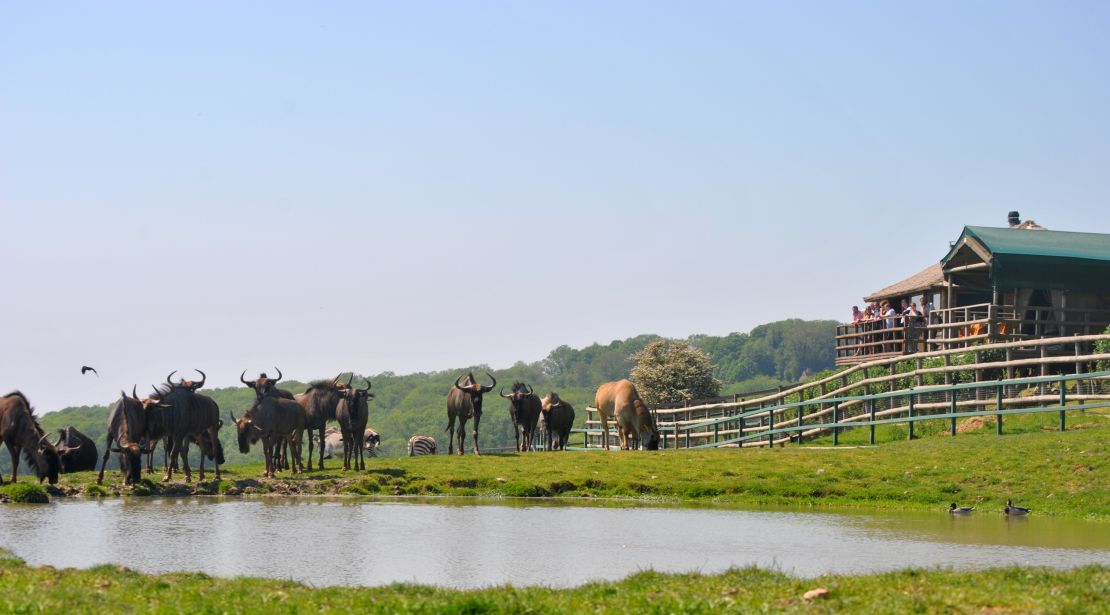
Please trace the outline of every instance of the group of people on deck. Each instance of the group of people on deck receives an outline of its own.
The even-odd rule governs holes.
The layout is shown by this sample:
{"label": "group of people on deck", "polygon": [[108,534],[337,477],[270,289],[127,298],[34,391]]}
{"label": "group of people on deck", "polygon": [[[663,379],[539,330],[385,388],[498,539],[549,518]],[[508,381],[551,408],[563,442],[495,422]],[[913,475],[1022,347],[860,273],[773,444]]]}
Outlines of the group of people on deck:
{"label": "group of people on deck", "polygon": [[[926,323],[932,310],[932,303],[923,297],[923,309],[919,309],[917,303],[907,298],[901,299],[901,310],[896,310],[888,300],[870,303],[861,311],[858,306],[852,306],[852,323],[861,325],[859,331],[870,332],[886,329],[885,333],[864,334],[860,338],[860,347],[855,351],[855,355],[900,351],[903,340],[907,345],[906,352],[916,352],[917,335],[907,333],[905,340],[895,339],[894,331],[902,326],[913,328]],[[880,346],[874,342],[884,341]]]}

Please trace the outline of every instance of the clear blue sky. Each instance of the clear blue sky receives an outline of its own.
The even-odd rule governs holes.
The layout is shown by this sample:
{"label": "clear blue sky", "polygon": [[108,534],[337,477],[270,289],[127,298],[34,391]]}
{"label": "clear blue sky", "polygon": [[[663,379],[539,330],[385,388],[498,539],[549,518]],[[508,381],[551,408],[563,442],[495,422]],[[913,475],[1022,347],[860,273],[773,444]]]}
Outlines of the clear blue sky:
{"label": "clear blue sky", "polygon": [[[20,388],[43,410],[110,400],[121,387],[158,381],[170,370],[200,367],[220,386],[276,364],[293,378],[323,377],[342,370],[406,372],[539,359],[560,343],[581,346],[647,332],[676,336],[725,333],[788,317],[844,319],[861,296],[935,263],[965,224],[1001,226],[1012,208],[1054,230],[1110,231],[1110,5],[1104,2],[778,3],[475,3],[194,3],[0,4],[0,261],[3,273],[1,390]],[[98,367],[101,379],[77,374],[82,363]]]}

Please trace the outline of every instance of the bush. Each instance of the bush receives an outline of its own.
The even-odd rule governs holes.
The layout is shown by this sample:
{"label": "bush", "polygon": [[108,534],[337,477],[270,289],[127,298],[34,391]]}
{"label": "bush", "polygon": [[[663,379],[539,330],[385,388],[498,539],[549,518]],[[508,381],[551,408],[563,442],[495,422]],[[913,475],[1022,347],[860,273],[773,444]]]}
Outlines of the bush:
{"label": "bush", "polygon": [[42,504],[49,503],[49,498],[45,489],[40,485],[28,483],[10,483],[0,488],[0,492],[7,496],[12,502],[19,503],[25,503]]}
{"label": "bush", "polygon": [[[1110,354],[1110,340],[1099,340],[1094,345],[1094,352],[1097,354]],[[1110,370],[1110,360],[1105,359],[1097,361],[1095,369],[1098,371]],[[1104,334],[1110,335],[1110,325],[1102,332]]]}

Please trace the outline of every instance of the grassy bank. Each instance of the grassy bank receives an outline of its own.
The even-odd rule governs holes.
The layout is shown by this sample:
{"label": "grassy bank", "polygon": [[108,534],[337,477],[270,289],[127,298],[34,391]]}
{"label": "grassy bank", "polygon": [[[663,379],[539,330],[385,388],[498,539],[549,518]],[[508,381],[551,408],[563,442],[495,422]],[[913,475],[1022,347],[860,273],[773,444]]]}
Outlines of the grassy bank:
{"label": "grassy bank", "polygon": [[[776,572],[750,568],[716,575],[641,573],[620,581],[594,583],[571,589],[497,587],[469,592],[402,584],[376,588],[311,588],[294,582],[246,578],[225,579],[199,574],[144,575],[115,565],[82,570],[30,567],[0,551],[0,574],[5,590],[0,595],[0,611],[9,612],[316,612],[555,613],[586,611],[610,613],[795,612],[969,613],[992,612],[1103,613],[1110,594],[1110,567],[1088,567],[1067,571],[1013,568],[973,572],[914,570],[864,576],[827,576],[814,579],[795,579]],[[803,594],[820,586],[829,590],[827,597],[806,601]]]}
{"label": "grassy bank", "polygon": [[952,500],[987,511],[1000,511],[1008,496],[1041,514],[1110,520],[1110,428],[1098,427],[1065,432],[1031,432],[999,437],[969,435],[891,442],[875,447],[802,447],[642,452],[576,452],[389,458],[369,460],[366,473],[343,472],[330,460],[331,469],[270,480],[261,479],[262,464],[227,467],[223,481],[196,484],[145,482],[130,492],[119,487],[119,473],[111,473],[105,487],[95,486],[95,472],[64,476],[56,495],[220,495],[259,494],[312,495],[421,495],[609,498],[613,497],[684,501],[714,501],[735,503],[922,510],[944,508]]}

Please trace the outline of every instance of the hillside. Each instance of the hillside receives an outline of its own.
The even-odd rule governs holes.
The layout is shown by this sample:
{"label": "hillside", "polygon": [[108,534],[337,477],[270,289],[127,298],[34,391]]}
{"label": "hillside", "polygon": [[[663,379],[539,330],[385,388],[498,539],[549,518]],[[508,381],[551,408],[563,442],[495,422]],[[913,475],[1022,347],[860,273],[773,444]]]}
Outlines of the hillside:
{"label": "hillside", "polygon": [[[446,448],[445,395],[458,375],[470,371],[484,381],[486,370],[494,374],[500,385],[510,388],[514,381],[526,381],[541,395],[553,389],[578,409],[578,420],[585,418],[580,409],[591,403],[594,391],[600,382],[627,377],[632,365],[628,357],[659,336],[642,335],[605,344],[594,344],[578,350],[563,345],[550,352],[544,359],[530,363],[519,362],[506,369],[493,370],[485,366],[470,366],[436,372],[401,375],[387,372],[370,376],[375,396],[370,405],[370,425],[382,434],[382,445],[387,455],[403,454],[408,437],[414,434],[432,435]],[[758,326],[749,333],[732,333],[726,336],[692,335],[687,340],[708,353],[716,367],[716,376],[725,384],[724,393],[761,389],[796,380],[805,369],[817,371],[832,368],[835,321],[807,321],[792,319]],[[51,431],[71,424],[94,439],[102,455],[107,411],[105,406],[71,407],[41,416],[42,427]],[[202,390],[219,404],[226,421],[221,433],[228,463],[255,461],[260,453],[240,454],[234,443],[234,430],[228,427],[227,412],[242,413],[252,404],[253,392],[245,387]],[[494,396],[487,398],[480,430],[480,441],[484,449],[512,446],[512,427],[503,401]],[[297,393],[303,390],[306,384],[286,379],[281,386]],[[10,473],[10,458],[0,453],[0,470]],[[113,455],[108,467],[116,467]]]}

